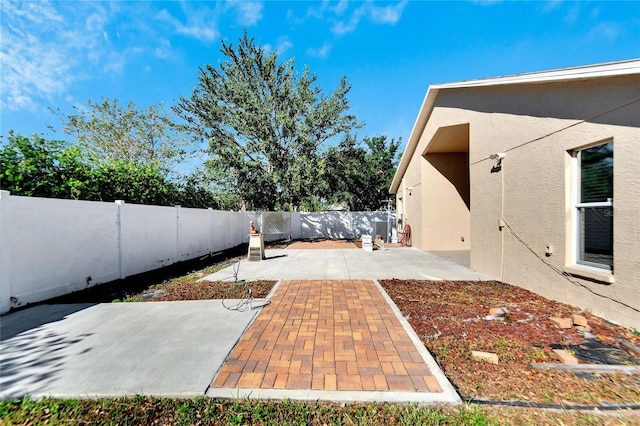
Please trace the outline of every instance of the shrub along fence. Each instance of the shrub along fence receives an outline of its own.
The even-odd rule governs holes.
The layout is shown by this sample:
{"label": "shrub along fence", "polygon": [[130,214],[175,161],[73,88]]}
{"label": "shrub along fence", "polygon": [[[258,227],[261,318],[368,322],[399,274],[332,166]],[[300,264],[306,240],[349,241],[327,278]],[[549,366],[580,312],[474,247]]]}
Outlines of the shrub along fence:
{"label": "shrub along fence", "polygon": [[129,204],[119,200],[114,203],[14,196],[7,191],[0,191],[0,313],[5,313],[13,308],[45,300],[97,285],[232,248],[248,242],[249,221],[253,220],[265,235],[265,240],[321,238],[346,239],[358,238],[363,234],[372,234],[391,225],[394,218],[385,211],[369,212],[335,212],[317,213],[291,212],[239,212]]}

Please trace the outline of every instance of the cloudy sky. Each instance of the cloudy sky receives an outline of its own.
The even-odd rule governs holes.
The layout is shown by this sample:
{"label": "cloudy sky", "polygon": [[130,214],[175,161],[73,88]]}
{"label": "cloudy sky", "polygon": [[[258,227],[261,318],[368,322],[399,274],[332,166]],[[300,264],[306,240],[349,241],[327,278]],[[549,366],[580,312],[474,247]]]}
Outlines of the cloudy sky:
{"label": "cloudy sky", "polygon": [[431,84],[606,62],[640,57],[640,2],[634,1],[410,1],[392,2],[370,1],[164,1],[1,1],[1,51],[0,55],[1,135],[13,130],[22,134],[42,133],[47,137],[66,138],[60,132],[52,133],[46,126],[61,127],[49,107],[71,114],[73,107],[103,98],[117,98],[123,105],[132,100],[141,106],[163,102],[169,108],[179,96],[189,96],[197,82],[198,66],[219,63],[221,40],[236,42],[245,28],[260,45],[279,52],[282,59],[294,58],[298,70],[308,65],[326,94],[335,89],[342,75],[354,86],[349,96],[353,113],[366,123],[359,136],[386,135],[407,140],[427,88]]}

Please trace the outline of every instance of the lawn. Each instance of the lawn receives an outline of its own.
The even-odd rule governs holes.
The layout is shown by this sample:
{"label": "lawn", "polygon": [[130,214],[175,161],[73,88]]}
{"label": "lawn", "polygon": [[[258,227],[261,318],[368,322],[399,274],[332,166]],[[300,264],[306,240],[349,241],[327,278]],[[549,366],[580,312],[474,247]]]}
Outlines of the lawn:
{"label": "lawn", "polygon": [[477,425],[614,425],[639,424],[640,414],[619,411],[604,413],[505,407],[492,407],[469,404],[454,406],[420,407],[413,405],[378,403],[359,403],[347,404],[285,401],[223,400],[200,397],[193,399],[179,399],[138,396],[133,398],[71,400],[49,399],[34,401],[26,399],[20,402],[0,401],[0,424],[39,425],[44,424],[105,425],[312,425]]}

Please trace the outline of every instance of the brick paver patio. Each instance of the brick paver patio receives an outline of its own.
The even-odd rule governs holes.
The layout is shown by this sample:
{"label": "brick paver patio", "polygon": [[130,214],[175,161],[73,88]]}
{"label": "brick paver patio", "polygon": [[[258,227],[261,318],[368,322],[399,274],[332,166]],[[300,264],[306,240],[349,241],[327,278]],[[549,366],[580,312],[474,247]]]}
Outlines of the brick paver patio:
{"label": "brick paver patio", "polygon": [[265,307],[232,351],[214,379],[211,387],[216,388],[281,389],[300,389],[338,391],[442,392],[440,386],[400,322],[374,282],[369,280],[301,281],[282,281],[271,299],[271,304]]}

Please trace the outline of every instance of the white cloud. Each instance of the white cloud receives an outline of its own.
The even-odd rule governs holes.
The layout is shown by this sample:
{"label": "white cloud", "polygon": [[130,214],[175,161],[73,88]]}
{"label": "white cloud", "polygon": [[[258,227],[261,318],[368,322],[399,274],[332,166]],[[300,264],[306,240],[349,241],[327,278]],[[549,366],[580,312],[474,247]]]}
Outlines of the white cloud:
{"label": "white cloud", "polygon": [[236,11],[238,23],[244,26],[255,26],[262,18],[262,13],[264,6],[262,2],[254,1],[228,0],[229,7]]}
{"label": "white cloud", "polygon": [[367,4],[365,4],[354,10],[349,19],[345,21],[339,21],[332,27],[332,32],[337,35],[342,35],[347,34],[352,32],[356,29],[362,18],[365,14],[367,9]]}
{"label": "white cloud", "polygon": [[589,35],[594,38],[604,38],[611,41],[615,40],[621,35],[623,31],[621,26],[619,23],[611,21],[607,21],[601,23],[596,26],[590,31]]}
{"label": "white cloud", "polygon": [[328,0],[323,0],[319,5],[316,3],[312,3],[307,9],[306,18],[311,17],[320,19],[324,17],[324,13],[329,9],[330,3]]}
{"label": "white cloud", "polygon": [[87,30],[92,31],[98,31],[102,32],[108,20],[105,9],[98,5],[98,9],[96,12],[92,13],[85,19],[85,23]]}
{"label": "white cloud", "polygon": [[278,38],[277,44],[274,49],[274,46],[268,43],[263,46],[266,51],[269,52],[277,51],[278,54],[281,55],[291,48],[293,47],[293,45],[286,36],[283,36]]}
{"label": "white cloud", "polygon": [[501,2],[503,0],[472,0],[473,3],[478,4],[482,6],[491,6]]}
{"label": "white cloud", "polygon": [[400,19],[403,11],[407,3],[406,0],[392,6],[378,7],[372,4],[369,11],[372,20],[376,23],[385,24],[389,24],[393,25],[397,23]]}
{"label": "white cloud", "polygon": [[285,37],[281,37],[280,39],[279,37],[277,51],[280,54],[282,54],[293,47],[293,44]]}
{"label": "white cloud", "polygon": [[349,0],[340,0],[337,4],[333,9],[334,12],[339,15],[345,12],[348,8],[349,4]]}
{"label": "white cloud", "polygon": [[327,57],[331,49],[331,47],[328,43],[324,43],[322,47],[316,48],[311,48],[307,49],[307,54],[311,56],[322,58],[323,58]]}
{"label": "white cloud", "polygon": [[[313,2],[306,8],[306,16],[302,17],[295,16],[294,12],[289,10],[287,14],[288,21],[294,25],[301,25],[310,19],[322,20],[329,23],[333,34],[339,36],[351,33],[355,31],[364,18],[376,24],[395,25],[401,18],[403,11],[409,0],[403,0],[399,2],[376,2],[372,0],[363,1],[343,0],[336,1],[324,0],[321,2]],[[380,3],[384,3],[384,6],[379,6]]]}
{"label": "white cloud", "polygon": [[581,9],[579,5],[575,4],[568,12],[565,18],[565,21],[570,25],[574,25],[578,20],[580,15]]}
{"label": "white cloud", "polygon": [[157,57],[161,59],[170,59],[172,56],[171,48],[171,44],[170,41],[164,38],[160,38],[159,42],[158,43],[159,45],[155,48],[154,52],[156,56]]}
{"label": "white cloud", "polygon": [[125,56],[115,53],[111,53],[106,59],[103,64],[102,68],[105,73],[110,74],[120,74],[122,73],[126,63]]}
{"label": "white cloud", "polygon": [[[354,32],[357,28],[362,19],[366,17],[376,24],[382,24],[395,25],[400,19],[408,0],[404,0],[393,5],[377,6],[372,0],[362,4],[353,11],[348,19],[343,20],[339,20],[332,26],[332,32],[337,35],[342,35]],[[345,1],[340,1],[336,7],[328,9],[337,15],[343,15],[346,11],[349,4]]]}
{"label": "white cloud", "polygon": [[[171,60],[175,58],[171,35],[179,34],[209,43],[219,37],[217,26],[221,14],[236,11],[245,23],[256,22],[261,16],[261,3],[246,5],[238,3],[233,11],[222,3],[207,3],[203,6],[196,6],[187,1],[166,6],[171,11],[158,9],[153,3],[139,2],[48,1],[2,0],[0,11],[2,22],[0,29],[0,59],[2,63],[0,107],[7,110],[40,111],[46,106],[75,94],[83,81],[97,81],[106,76],[123,75],[136,60],[143,56],[147,64],[154,60]],[[283,50],[290,47],[285,39],[281,44]],[[176,5],[179,12],[173,12]]]}
{"label": "white cloud", "polygon": [[197,39],[203,41],[212,41],[219,37],[219,33],[217,30],[218,10],[205,7],[201,7],[197,9],[191,8],[189,3],[181,3],[188,20],[184,23],[169,13],[167,9],[163,9],[158,13],[157,18],[162,21],[168,22],[174,29],[176,33]]}
{"label": "white cloud", "polygon": [[543,5],[542,10],[546,13],[550,13],[563,4],[563,0],[549,0]]}
{"label": "white cloud", "polygon": [[8,1],[3,1],[2,10],[3,15],[8,15],[18,19],[27,19],[37,25],[52,23],[58,23],[63,21],[63,17],[54,9],[50,1],[46,0],[37,2],[22,2],[6,0]]}
{"label": "white cloud", "polygon": [[74,66],[79,60],[75,58],[78,53],[75,46],[67,47],[60,39],[68,24],[49,2],[21,2],[3,1],[0,56],[3,69],[0,79],[2,87],[1,106],[10,110],[36,110],[40,99],[47,98],[65,91],[67,87],[80,77],[72,71]]}

